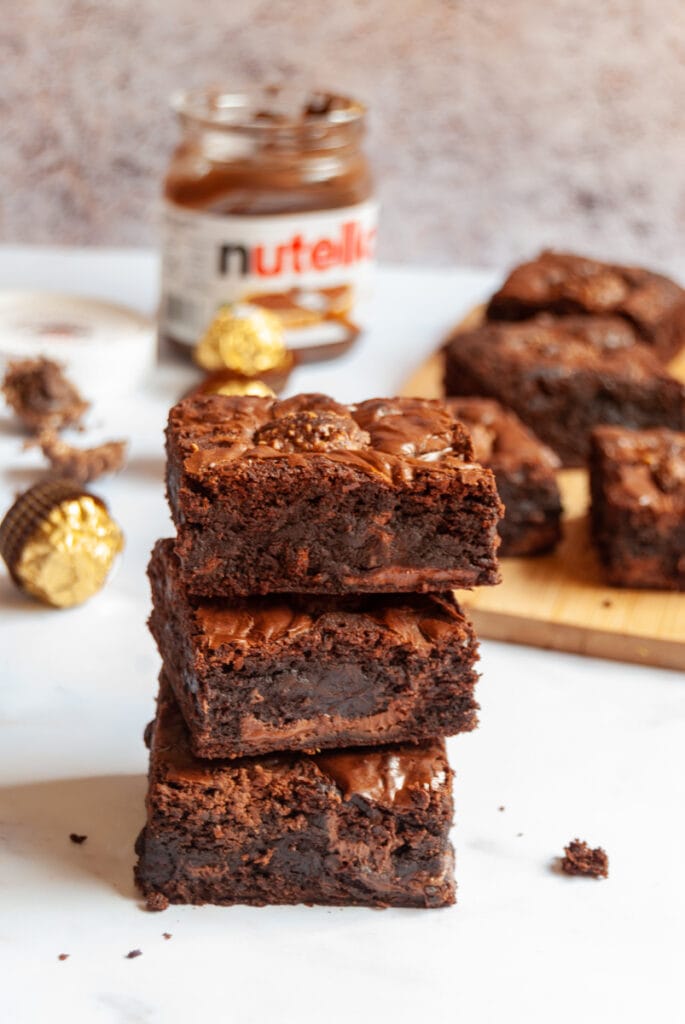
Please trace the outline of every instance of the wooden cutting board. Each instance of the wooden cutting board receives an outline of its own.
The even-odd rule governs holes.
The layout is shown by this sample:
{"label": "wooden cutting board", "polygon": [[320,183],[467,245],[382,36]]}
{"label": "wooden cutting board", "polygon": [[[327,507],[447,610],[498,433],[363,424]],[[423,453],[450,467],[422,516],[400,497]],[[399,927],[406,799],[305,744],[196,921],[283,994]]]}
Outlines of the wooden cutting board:
{"label": "wooden cutting board", "polygon": [[[612,588],[603,583],[601,570],[589,538],[587,514],[588,504],[588,482],[585,470],[560,470],[559,481],[564,509],[564,539],[553,554],[540,557],[502,559],[502,585],[458,593],[482,637],[685,671],[685,594]],[[442,397],[443,357],[440,351],[419,366],[401,391],[405,396]],[[481,307],[473,310],[456,330],[474,327],[482,318]],[[685,382],[685,352],[669,369]]]}

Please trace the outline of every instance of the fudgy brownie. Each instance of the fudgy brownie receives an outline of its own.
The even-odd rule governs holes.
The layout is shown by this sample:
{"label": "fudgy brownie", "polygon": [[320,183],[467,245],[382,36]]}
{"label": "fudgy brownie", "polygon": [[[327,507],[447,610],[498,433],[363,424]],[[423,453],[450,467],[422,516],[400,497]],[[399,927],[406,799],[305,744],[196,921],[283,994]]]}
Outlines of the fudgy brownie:
{"label": "fudgy brownie", "polygon": [[487,308],[488,319],[497,320],[523,320],[545,311],[560,316],[580,314],[618,315],[631,325],[640,339],[651,347],[660,359],[668,361],[685,345],[685,290],[668,278],[641,268],[612,265],[576,255],[544,250],[536,259],[516,267],[492,298]]}
{"label": "fudgy brownie", "polygon": [[477,724],[475,696],[477,643],[473,629],[452,595],[365,595],[340,597],[297,595],[225,599],[192,599],[186,594],[171,540],[156,544],[149,569],[154,601],[150,625],[164,662],[165,672],[188,724],[192,751],[201,757],[228,757],[261,754],[279,750],[342,747],[416,740],[471,730]]}
{"label": "fudgy brownie", "polygon": [[271,754],[262,758],[225,761],[199,760],[191,754],[185,722],[166,684],[162,684],[152,736],[146,825],[137,842],[136,880],[153,909],[162,906],[165,899],[173,903],[370,905],[377,906],[438,907],[454,903],[453,852],[448,838],[453,812],[450,772],[443,741],[329,752],[320,754]]}
{"label": "fudgy brownie", "polygon": [[210,596],[254,595],[275,592],[335,593],[434,591],[496,583],[500,579],[496,559],[498,521],[503,513],[492,472],[475,463],[469,435],[442,402],[411,398],[376,399],[345,407],[322,395],[300,395],[284,401],[250,397],[199,396],[186,399],[171,409],[167,431],[167,491],[177,531],[176,549],[189,593]]}
{"label": "fudgy brownie", "polygon": [[539,438],[551,446],[567,466],[582,465],[588,456],[590,430],[598,424],[618,424],[633,428],[664,426],[677,430],[685,428],[685,387],[668,373],[647,346],[636,341],[628,325],[618,318],[569,317],[550,322],[549,318],[517,324],[491,323],[470,331],[457,332],[447,344],[445,386],[448,395],[476,395],[493,397],[515,411]]}
{"label": "fudgy brownie", "polygon": [[617,586],[678,590],[685,590],[685,434],[662,429],[636,432],[613,427],[602,427],[593,432],[590,464],[592,533],[609,582]]}
{"label": "fudgy brownie", "polygon": [[505,515],[499,526],[501,541],[500,556],[523,556],[542,553],[555,547],[561,536],[561,500],[556,474],[561,462],[554,452],[534,435],[515,414],[494,400],[478,398],[447,399],[447,405],[466,426],[471,436],[477,461],[493,470],[499,494],[505,506]]}

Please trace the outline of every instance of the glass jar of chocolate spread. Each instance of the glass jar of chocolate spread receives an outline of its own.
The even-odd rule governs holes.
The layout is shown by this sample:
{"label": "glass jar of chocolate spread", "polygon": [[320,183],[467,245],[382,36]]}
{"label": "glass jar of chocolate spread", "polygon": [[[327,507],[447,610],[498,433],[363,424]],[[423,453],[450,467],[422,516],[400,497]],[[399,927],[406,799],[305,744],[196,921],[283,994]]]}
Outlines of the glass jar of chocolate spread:
{"label": "glass jar of chocolate spread", "polygon": [[206,90],[179,94],[172,101],[183,131],[165,181],[160,334],[190,352],[222,304],[244,302],[268,308],[282,320],[286,343],[304,360],[327,358],[344,353],[363,329],[374,264],[377,212],[369,166],[362,149],[366,108],[350,98],[329,94],[295,95],[287,90],[271,89],[237,93]]}

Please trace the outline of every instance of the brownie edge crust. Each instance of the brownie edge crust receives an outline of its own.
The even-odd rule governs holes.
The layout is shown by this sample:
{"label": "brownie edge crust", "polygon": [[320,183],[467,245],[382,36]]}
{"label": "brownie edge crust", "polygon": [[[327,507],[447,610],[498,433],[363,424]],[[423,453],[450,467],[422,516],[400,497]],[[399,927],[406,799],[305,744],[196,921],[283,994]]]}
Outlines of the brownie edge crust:
{"label": "brownie edge crust", "polygon": [[170,903],[359,905],[436,908],[454,903],[453,851],[448,837],[453,814],[452,779],[443,741],[329,752],[316,755],[288,754],[221,762],[196,759],[190,751],[187,730],[167,684],[162,681],[152,736],[146,825],[137,841],[136,881],[151,907]]}

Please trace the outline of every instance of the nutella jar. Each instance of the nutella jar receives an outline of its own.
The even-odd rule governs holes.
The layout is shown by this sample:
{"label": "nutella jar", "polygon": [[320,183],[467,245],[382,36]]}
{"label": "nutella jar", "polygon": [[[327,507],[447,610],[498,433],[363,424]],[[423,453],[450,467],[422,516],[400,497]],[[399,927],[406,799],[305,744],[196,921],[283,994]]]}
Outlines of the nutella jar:
{"label": "nutella jar", "polygon": [[238,302],[261,306],[276,314],[284,326],[286,344],[304,361],[340,355],[354,342],[363,326],[374,263],[377,212],[369,166],[361,148],[366,110],[358,101],[323,93],[299,97],[285,90],[274,89],[241,93],[206,91],[181,93],[172,101],[183,131],[165,181],[160,334],[190,353],[221,305]]}

